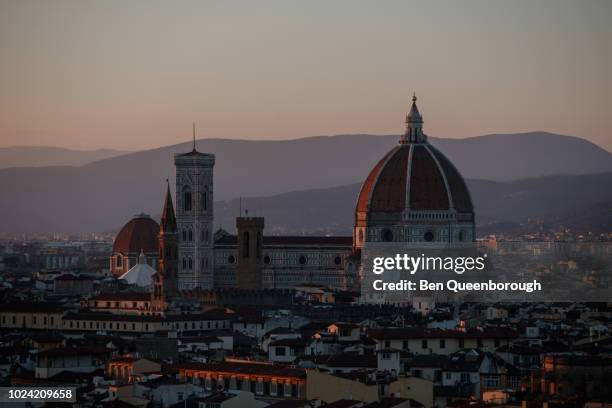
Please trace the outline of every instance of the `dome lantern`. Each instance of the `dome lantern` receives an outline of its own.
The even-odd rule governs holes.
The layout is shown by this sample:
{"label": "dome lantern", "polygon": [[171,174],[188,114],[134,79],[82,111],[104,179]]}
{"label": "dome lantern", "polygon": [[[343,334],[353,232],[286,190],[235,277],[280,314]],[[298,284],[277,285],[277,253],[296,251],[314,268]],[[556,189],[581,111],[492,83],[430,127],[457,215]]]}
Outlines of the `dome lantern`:
{"label": "dome lantern", "polygon": [[406,117],[405,124],[406,122],[406,129],[404,135],[401,136],[400,140],[400,144],[415,143],[424,143],[428,140],[422,130],[423,122],[423,118],[418,109],[416,103],[417,99],[416,94],[413,94],[412,105],[410,110]]}

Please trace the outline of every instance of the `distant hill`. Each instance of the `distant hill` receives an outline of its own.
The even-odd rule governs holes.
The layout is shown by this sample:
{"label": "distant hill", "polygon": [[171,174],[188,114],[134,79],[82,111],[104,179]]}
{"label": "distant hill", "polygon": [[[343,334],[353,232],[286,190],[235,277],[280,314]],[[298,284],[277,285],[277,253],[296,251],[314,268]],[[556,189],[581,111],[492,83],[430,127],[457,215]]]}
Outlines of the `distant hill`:
{"label": "distant hill", "polygon": [[[190,143],[116,156],[77,167],[71,166],[35,167],[0,169],[0,232],[77,232],[100,231],[116,225],[120,226],[134,214],[143,211],[156,215],[160,210],[166,179],[174,180],[173,153],[190,151]],[[314,137],[285,141],[255,141],[212,139],[198,141],[198,150],[216,154],[215,181],[215,200],[222,201],[242,196],[261,197],[309,189],[316,189],[360,183],[372,167],[397,141],[397,136],[342,135],[327,137]],[[493,135],[464,139],[429,139],[454,162],[465,177],[503,181],[560,174],[584,174],[612,171],[612,154],[583,139],[545,133],[529,133],[513,135]],[[329,209],[336,204],[328,200]],[[329,223],[341,223],[330,218]],[[306,219],[294,221],[299,225]]]}
{"label": "distant hill", "polygon": [[[481,180],[466,180],[475,205],[477,225],[479,236],[495,233],[520,233],[533,232],[536,227],[547,231],[565,227],[577,232],[612,232],[612,190],[606,187],[612,185],[612,172],[591,175],[571,176],[553,176],[507,182],[497,182]],[[351,234],[355,204],[360,184],[353,184],[339,187],[292,192],[268,197],[242,199],[242,209],[249,208],[249,214],[266,216],[266,234],[291,234],[295,233],[318,234]],[[215,207],[217,225],[234,232],[235,217],[239,212],[240,201],[236,199],[225,202],[218,202]]]}
{"label": "distant hill", "polygon": [[127,152],[109,149],[87,150],[77,150],[54,147],[34,146],[17,146],[11,147],[0,148],[0,168],[19,167],[69,166],[80,166],[95,161],[117,156]]}

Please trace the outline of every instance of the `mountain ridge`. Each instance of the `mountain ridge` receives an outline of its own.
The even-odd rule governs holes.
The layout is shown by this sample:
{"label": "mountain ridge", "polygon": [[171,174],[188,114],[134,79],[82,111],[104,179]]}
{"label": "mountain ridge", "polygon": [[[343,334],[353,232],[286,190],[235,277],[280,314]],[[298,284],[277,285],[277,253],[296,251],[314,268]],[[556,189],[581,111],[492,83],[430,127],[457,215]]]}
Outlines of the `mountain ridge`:
{"label": "mountain ridge", "polygon": [[[24,167],[0,169],[0,220],[3,232],[78,232],[99,231],[122,222],[126,217],[143,211],[155,214],[163,196],[166,179],[174,180],[173,154],[190,150],[192,141],[144,151],[123,154],[77,166]],[[286,192],[348,185],[361,182],[379,159],[397,143],[397,136],[343,135],[296,139],[289,141],[245,141],[225,139],[205,139],[197,142],[198,150],[216,154],[215,179],[215,201],[223,201],[242,196],[269,196]],[[575,137],[527,133],[516,136],[492,136],[488,139],[429,139],[454,163],[465,178],[486,178],[495,181],[545,176],[559,173],[582,174],[612,171],[612,155],[591,143]]]}
{"label": "mountain ridge", "polygon": [[101,160],[131,152],[114,149],[73,149],[60,147],[46,146],[9,146],[5,147],[0,147],[0,169],[8,168],[39,167],[45,167],[69,165],[72,166],[80,166],[95,161]]}
{"label": "mountain ridge", "polygon": [[[466,179],[474,202],[478,235],[509,232],[518,233],[528,233],[540,223],[548,233],[566,226],[583,233],[590,230],[599,233],[612,231],[612,192],[600,186],[612,184],[612,172],[575,176],[557,175],[506,182]],[[266,197],[244,197],[241,204],[243,209],[248,208],[251,215],[266,217],[266,233],[283,235],[297,233],[303,228],[308,235],[316,234],[350,235],[354,216],[354,207],[361,183],[355,183],[350,185],[319,189],[290,192]],[[215,215],[217,226],[233,232],[234,217],[238,214],[239,198],[215,203]],[[568,189],[573,189],[574,199],[563,199]],[[597,209],[591,216],[584,211],[588,209]],[[595,218],[607,213],[607,218]],[[308,200],[313,204],[301,204]]]}

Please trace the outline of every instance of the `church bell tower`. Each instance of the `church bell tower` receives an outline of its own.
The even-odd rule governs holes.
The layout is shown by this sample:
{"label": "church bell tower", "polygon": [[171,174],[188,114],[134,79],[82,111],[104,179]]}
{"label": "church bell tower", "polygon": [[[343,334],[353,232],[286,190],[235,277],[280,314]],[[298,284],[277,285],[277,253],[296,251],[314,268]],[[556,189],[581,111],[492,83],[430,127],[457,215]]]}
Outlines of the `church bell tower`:
{"label": "church bell tower", "polygon": [[193,136],[193,148],[191,152],[175,155],[176,179],[177,222],[178,234],[178,283],[179,289],[190,289],[195,288],[212,289],[214,282],[214,243],[212,238],[213,230],[213,170],[215,162],[215,155],[197,152],[195,138],[195,125],[194,123]]}
{"label": "church bell tower", "polygon": [[240,289],[245,289],[258,290],[262,289],[263,245],[264,217],[236,217],[238,256],[236,270],[236,287]]}
{"label": "church bell tower", "polygon": [[158,235],[159,256],[157,272],[153,278],[152,308],[157,311],[163,312],[167,307],[167,302],[168,298],[177,294],[178,251],[178,237],[177,226],[169,184],[168,184],[160,222],[160,227]]}

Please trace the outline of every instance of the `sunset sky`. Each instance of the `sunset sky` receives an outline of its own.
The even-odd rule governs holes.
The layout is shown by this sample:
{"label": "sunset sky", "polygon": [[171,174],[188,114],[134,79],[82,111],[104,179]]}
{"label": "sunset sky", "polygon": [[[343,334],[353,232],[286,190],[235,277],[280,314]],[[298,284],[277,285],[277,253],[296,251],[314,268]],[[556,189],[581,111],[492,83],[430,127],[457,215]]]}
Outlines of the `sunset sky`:
{"label": "sunset sky", "polygon": [[391,134],[403,131],[403,118],[415,90],[425,121],[425,131],[433,136],[458,138],[493,133],[506,133],[540,130],[584,137],[612,152],[612,1],[374,1],[49,1],[0,0],[0,146],[25,145],[49,145],[84,149],[107,148],[138,150],[182,142],[191,137],[191,122],[197,122],[198,137],[261,139],[282,139],[345,133]]}

